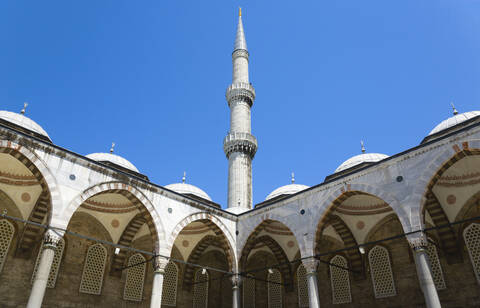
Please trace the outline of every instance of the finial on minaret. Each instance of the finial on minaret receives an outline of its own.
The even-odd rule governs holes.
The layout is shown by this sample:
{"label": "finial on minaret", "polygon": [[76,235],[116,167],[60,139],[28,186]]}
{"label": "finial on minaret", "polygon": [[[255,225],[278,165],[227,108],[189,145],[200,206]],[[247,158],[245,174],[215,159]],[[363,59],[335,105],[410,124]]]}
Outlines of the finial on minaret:
{"label": "finial on minaret", "polygon": [[115,143],[113,142],[112,141],[111,150],[110,148],[110,153],[113,154],[114,152]]}
{"label": "finial on minaret", "polygon": [[451,105],[453,109],[453,114],[456,115],[458,114],[458,112],[455,107],[453,102],[451,102]]}
{"label": "finial on minaret", "polygon": [[182,179],[182,183],[185,184],[186,180],[186,171],[184,171]]}
{"label": "finial on minaret", "polygon": [[242,15],[242,11],[240,6],[239,8],[239,17],[243,16]]}
{"label": "finial on minaret", "polygon": [[295,182],[295,175],[293,171],[291,174],[291,183],[294,184]]}
{"label": "finial on minaret", "polygon": [[24,102],[24,106],[20,113],[23,115],[25,114],[27,106],[28,106],[28,103],[26,102]]}
{"label": "finial on minaret", "polygon": [[247,50],[247,46],[246,42],[245,35],[243,27],[242,19],[241,8],[239,8],[239,16],[238,21],[237,30],[234,48],[234,52],[236,50]]}
{"label": "finial on minaret", "polygon": [[365,153],[366,151],[363,140],[361,140],[361,149],[362,153]]}

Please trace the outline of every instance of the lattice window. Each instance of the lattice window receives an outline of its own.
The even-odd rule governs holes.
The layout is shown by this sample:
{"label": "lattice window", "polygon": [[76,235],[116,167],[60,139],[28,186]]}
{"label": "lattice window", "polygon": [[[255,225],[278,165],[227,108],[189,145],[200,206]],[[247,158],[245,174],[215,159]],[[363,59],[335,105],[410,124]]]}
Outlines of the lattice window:
{"label": "lattice window", "polygon": [[332,290],[332,300],[333,304],[351,303],[352,299],[351,298],[350,282],[349,277],[348,266],[347,260],[342,256],[338,255],[331,259],[330,263],[330,274]]}
{"label": "lattice window", "polygon": [[245,279],[244,277],[243,286],[243,307],[246,308],[255,308],[255,287],[256,289],[255,280],[255,276],[253,275],[248,275]]}
{"label": "lattice window", "polygon": [[381,298],[388,297],[396,295],[396,291],[393,276],[389,255],[387,249],[381,246],[376,246],[370,250],[368,256],[369,257],[370,269],[376,299],[377,298]]}
{"label": "lattice window", "polygon": [[[49,288],[54,288],[55,286],[59,270],[60,265],[62,258],[65,245],[65,242],[63,238],[61,238],[58,243],[55,252],[50,271],[48,279],[47,286]],[[34,270],[32,276],[31,281],[32,285],[34,281],[37,273],[40,260],[44,248],[42,245],[42,249],[40,249],[36,259]]]}
{"label": "lattice window", "polygon": [[470,258],[477,280],[480,284],[480,224],[472,223],[466,228],[463,233],[464,239]]}
{"label": "lattice window", "polygon": [[277,269],[272,269],[272,273],[269,273],[267,278],[268,282],[268,307],[271,308],[282,308],[282,285],[281,274],[279,270]]}
{"label": "lattice window", "polygon": [[165,272],[164,276],[162,296],[162,305],[169,306],[176,306],[177,289],[178,279],[178,268],[176,264],[170,261],[165,268]]}
{"label": "lattice window", "polygon": [[205,274],[202,274],[202,268],[195,273],[193,299],[193,308],[203,308],[207,307],[208,301],[208,283],[209,275],[207,271],[205,271]]}
{"label": "lattice window", "polygon": [[143,292],[145,273],[146,265],[145,258],[140,254],[138,253],[133,255],[129,259],[125,285],[124,290],[124,294],[123,298],[126,300],[135,301],[142,301],[143,297]]}
{"label": "lattice window", "polygon": [[308,288],[306,274],[306,270],[303,264],[300,264],[297,269],[297,283],[298,291],[297,289],[299,307],[302,308],[306,307],[307,308],[309,307]]}
{"label": "lattice window", "polygon": [[15,230],[13,225],[7,220],[5,219],[1,219],[0,222],[0,273],[2,272],[3,266],[7,257],[10,245],[12,241],[14,233]]}
{"label": "lattice window", "polygon": [[94,244],[89,247],[87,253],[84,265],[79,292],[91,294],[100,295],[102,287],[105,268],[107,256],[107,251],[105,247],[101,244]]}
{"label": "lattice window", "polygon": [[429,261],[433,279],[437,290],[441,290],[446,289],[446,285],[445,282],[441,265],[439,259],[436,247],[435,245],[429,242],[427,248],[427,253]]}

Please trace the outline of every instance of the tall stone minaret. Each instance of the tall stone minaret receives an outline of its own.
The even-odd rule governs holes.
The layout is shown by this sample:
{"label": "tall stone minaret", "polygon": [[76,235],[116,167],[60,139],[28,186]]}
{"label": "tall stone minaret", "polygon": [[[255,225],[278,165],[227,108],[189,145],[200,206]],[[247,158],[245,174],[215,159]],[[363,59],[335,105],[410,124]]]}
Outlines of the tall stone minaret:
{"label": "tall stone minaret", "polygon": [[240,9],[236,36],[234,48],[232,55],[233,73],[233,83],[227,88],[226,97],[230,110],[230,131],[224,139],[224,151],[229,161],[228,188],[228,211],[235,213],[240,213],[248,210],[252,208],[252,162],[257,149],[257,140],[251,133],[251,109],[255,96],[255,91],[249,80],[248,66],[249,60],[249,54],[247,48]]}

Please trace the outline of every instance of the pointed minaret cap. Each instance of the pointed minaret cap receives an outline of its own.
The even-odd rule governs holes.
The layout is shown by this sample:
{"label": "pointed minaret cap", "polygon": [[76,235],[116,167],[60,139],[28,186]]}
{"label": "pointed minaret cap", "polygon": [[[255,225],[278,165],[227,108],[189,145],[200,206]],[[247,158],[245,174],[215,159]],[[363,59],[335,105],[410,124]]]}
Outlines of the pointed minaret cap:
{"label": "pointed minaret cap", "polygon": [[244,32],[242,20],[242,15],[241,8],[239,8],[239,18],[237,28],[236,38],[235,40],[234,51],[237,50],[247,50],[247,46]]}

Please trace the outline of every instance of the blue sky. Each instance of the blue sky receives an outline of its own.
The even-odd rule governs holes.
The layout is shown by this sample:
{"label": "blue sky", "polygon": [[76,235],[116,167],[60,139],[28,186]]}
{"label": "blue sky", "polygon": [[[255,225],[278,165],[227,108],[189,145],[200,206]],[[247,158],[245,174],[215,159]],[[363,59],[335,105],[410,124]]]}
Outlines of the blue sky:
{"label": "blue sky", "polygon": [[238,6],[242,6],[244,23],[250,55],[250,78],[258,93],[252,111],[252,129],[259,142],[259,149],[253,163],[254,203],[260,202],[275,188],[289,183],[291,170],[296,172],[297,183],[312,185],[320,183],[346,159],[360,153],[360,140],[364,139],[367,151],[391,155],[417,145],[437,123],[451,115],[450,101],[454,101],[460,112],[480,109],[480,1],[469,0],[403,1],[194,1],[36,1],[6,0],[0,2],[0,108],[19,112],[24,101],[30,102],[26,113],[44,128],[56,144],[82,154],[109,150],[111,141],[117,142],[116,152],[132,162],[155,183],[162,185],[180,181],[183,171],[187,170],[187,182],[201,187],[217,202],[226,205],[228,164],[222,149],[222,141],[229,128],[229,112],[224,93],[231,80],[231,53],[233,48]]}

